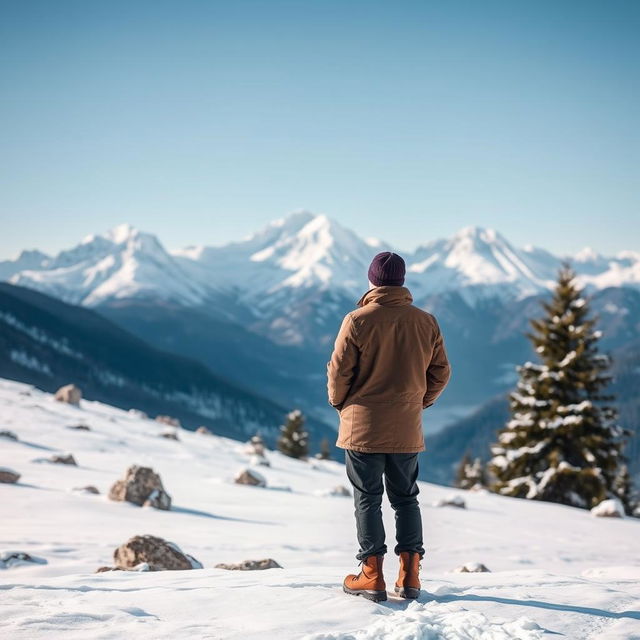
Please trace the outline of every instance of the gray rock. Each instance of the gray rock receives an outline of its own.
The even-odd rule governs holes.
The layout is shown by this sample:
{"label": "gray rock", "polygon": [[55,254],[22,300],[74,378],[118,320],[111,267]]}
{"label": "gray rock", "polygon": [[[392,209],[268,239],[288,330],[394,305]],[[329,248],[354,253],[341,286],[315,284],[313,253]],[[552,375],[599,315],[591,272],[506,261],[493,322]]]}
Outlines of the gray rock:
{"label": "gray rock", "polygon": [[179,438],[176,431],[171,431],[167,430],[169,431],[165,431],[160,434],[160,437],[172,440],[177,441],[180,439]]}
{"label": "gray rock", "polygon": [[222,563],[215,565],[215,568],[230,570],[264,570],[274,568],[283,568],[274,559],[270,558],[258,560],[246,560],[240,563],[232,564]]}
{"label": "gray rock", "polygon": [[133,537],[114,551],[114,563],[117,568],[127,570],[139,570],[140,565],[146,565],[145,570],[153,571],[170,570],[186,570],[203,568],[201,564],[191,556],[182,552],[178,546],[161,538],[149,535],[143,535]]}
{"label": "gray rock", "polygon": [[28,553],[20,551],[2,551],[0,554],[0,569],[5,569],[17,566],[35,564],[47,564],[47,559],[36,556],[34,556]]}
{"label": "gray rock", "polygon": [[261,474],[256,471],[252,469],[245,469],[238,473],[234,480],[235,483],[245,485],[261,487],[266,487],[266,480]]}
{"label": "gray rock", "polygon": [[21,475],[21,474],[9,468],[5,467],[0,467],[0,483],[11,484],[17,483]]}
{"label": "gray rock", "polygon": [[82,392],[80,388],[73,384],[68,384],[58,389],[55,394],[55,400],[77,406],[79,406],[82,396]]}
{"label": "gray rock", "polygon": [[150,468],[135,465],[128,468],[123,479],[116,481],[109,491],[109,499],[116,501],[125,501],[142,506],[151,498],[148,505],[160,509],[169,510],[171,506],[171,498],[164,489],[160,476]]}
{"label": "gray rock", "polygon": [[88,486],[74,488],[74,491],[79,492],[96,495],[100,495],[100,492],[96,487],[91,485],[86,485]]}
{"label": "gray rock", "polygon": [[0,437],[3,438],[15,441],[19,440],[18,439],[17,435],[13,432],[8,430],[4,430],[0,431]]}
{"label": "gray rock", "polygon": [[51,463],[69,465],[74,466],[78,466],[76,460],[72,454],[61,454],[59,455],[53,455],[49,460]]}
{"label": "gray rock", "polygon": [[76,425],[70,425],[66,428],[73,430],[82,431],[91,431],[90,427],[88,425],[84,424],[78,424]]}
{"label": "gray rock", "polygon": [[491,572],[484,564],[476,562],[471,562],[461,566],[455,569],[455,572],[462,573],[485,572]]}

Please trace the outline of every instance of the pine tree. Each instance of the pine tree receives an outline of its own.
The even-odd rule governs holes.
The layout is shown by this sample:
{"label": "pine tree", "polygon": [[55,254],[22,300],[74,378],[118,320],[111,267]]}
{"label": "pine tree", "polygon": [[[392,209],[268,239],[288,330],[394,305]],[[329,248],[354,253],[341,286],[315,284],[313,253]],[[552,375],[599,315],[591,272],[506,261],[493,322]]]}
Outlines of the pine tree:
{"label": "pine tree", "polygon": [[331,460],[331,454],[329,441],[326,437],[321,440],[320,448],[320,452],[316,454],[315,458],[322,460]]}
{"label": "pine tree", "polygon": [[459,488],[468,490],[474,488],[486,486],[485,471],[481,459],[477,457],[472,461],[468,452],[465,452],[456,472],[455,486]]}
{"label": "pine tree", "polygon": [[545,317],[531,321],[533,332],[527,335],[540,359],[540,363],[529,362],[518,368],[519,378],[516,390],[510,394],[511,419],[498,435],[498,443],[492,447],[493,457],[488,467],[496,479],[493,489],[504,495],[556,502],[590,509],[607,497],[620,497],[627,510],[629,503],[620,487],[624,431],[616,424],[617,412],[611,404],[613,397],[604,393],[610,381],[608,356],[598,353],[599,331],[593,330],[596,320],[590,316],[589,305],[576,284],[574,273],[566,263],[560,271],[557,284],[551,301],[543,303]]}
{"label": "pine tree", "polygon": [[289,457],[298,458],[306,458],[308,455],[308,433],[304,427],[305,420],[301,411],[297,409],[290,412],[287,416],[287,421],[280,429],[281,433],[278,442],[278,450]]}

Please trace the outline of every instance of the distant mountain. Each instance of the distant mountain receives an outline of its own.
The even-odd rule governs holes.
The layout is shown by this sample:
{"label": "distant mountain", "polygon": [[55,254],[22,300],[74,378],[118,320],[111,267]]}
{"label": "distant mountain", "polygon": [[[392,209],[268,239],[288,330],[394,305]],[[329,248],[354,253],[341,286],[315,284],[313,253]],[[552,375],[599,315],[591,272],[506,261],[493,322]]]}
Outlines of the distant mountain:
{"label": "distant mountain", "polygon": [[[79,385],[87,398],[107,402],[126,409],[134,407],[155,415],[159,413],[174,415],[182,420],[185,426],[194,428],[200,424],[206,424],[219,434],[242,439],[260,430],[273,443],[287,411],[294,407],[280,405],[221,378],[196,361],[158,350],[91,310],[71,305],[31,290],[0,282],[0,376],[33,384],[47,391],[53,391],[62,385],[72,382]],[[334,434],[332,428],[313,420],[310,424],[316,449],[322,436]]]}
{"label": "distant mountain", "polygon": [[8,280],[15,275],[23,271],[34,270],[39,270],[46,269],[50,259],[46,254],[36,250],[25,250],[20,253],[16,259],[0,261],[0,280]]}
{"label": "distant mountain", "polygon": [[[73,303],[94,307],[124,299],[167,300],[189,307],[203,307],[209,312],[222,314],[285,344],[316,342],[320,328],[306,327],[300,307],[316,311],[316,320],[357,299],[367,287],[366,270],[375,252],[392,249],[384,242],[362,238],[329,217],[301,211],[274,222],[244,240],[216,247],[196,246],[168,252],[154,236],[123,224],[102,235],[91,235],[76,246],[49,259],[41,254],[0,263],[0,275],[13,283],[37,289]],[[562,258],[538,248],[517,249],[495,230],[469,226],[448,239],[434,240],[405,255],[408,268],[407,283],[417,300],[454,292],[472,307],[488,300],[513,301],[544,292],[551,287]],[[627,251],[609,259],[586,249],[571,259],[583,283],[592,289],[626,286],[640,288],[640,254]]]}
{"label": "distant mountain", "polygon": [[[367,268],[374,253],[392,248],[382,240],[364,239],[327,216],[302,211],[273,222],[247,238],[221,246],[195,246],[168,252],[154,236],[123,224],[102,235],[90,235],[78,245],[51,258],[40,254],[0,263],[0,272],[12,282],[96,310],[157,348],[197,359],[221,377],[288,406],[288,399],[305,404],[316,417],[335,423],[335,416],[325,400],[325,366],[341,319],[367,288]],[[406,282],[417,305],[436,314],[442,327],[455,374],[440,401],[440,405],[472,408],[510,387],[515,365],[532,356],[524,335],[530,318],[540,314],[539,300],[547,296],[563,258],[538,247],[517,248],[495,230],[469,226],[448,239],[433,240],[404,255],[408,269]],[[614,349],[640,336],[640,254],[628,252],[607,258],[588,248],[571,259],[600,316],[607,349]]]}

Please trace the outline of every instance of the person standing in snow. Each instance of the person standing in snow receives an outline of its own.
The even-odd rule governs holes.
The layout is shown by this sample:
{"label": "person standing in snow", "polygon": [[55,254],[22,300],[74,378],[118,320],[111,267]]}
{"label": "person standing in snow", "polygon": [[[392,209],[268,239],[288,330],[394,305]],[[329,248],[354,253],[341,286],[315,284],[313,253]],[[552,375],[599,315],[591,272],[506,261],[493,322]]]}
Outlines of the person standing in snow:
{"label": "person standing in snow", "polygon": [[390,503],[395,512],[396,540],[395,553],[400,557],[400,569],[394,592],[405,598],[417,598],[420,592],[419,563],[424,554],[421,517],[417,498],[418,454],[425,449],[421,415],[422,410],[432,405],[444,389],[450,378],[450,369],[441,332],[434,316],[412,305],[412,293],[404,286],[405,262],[398,254],[383,251],[375,256],[368,270],[370,288],[357,303],[358,309],[347,314],[342,322],[327,369],[329,403],[339,412],[340,422],[337,446],[345,449],[347,475],[353,487],[357,535],[360,548],[356,557],[362,565],[361,573],[348,575],[343,582],[344,592],[377,601],[388,599],[382,570],[383,558],[387,550],[382,517],[383,477]]}

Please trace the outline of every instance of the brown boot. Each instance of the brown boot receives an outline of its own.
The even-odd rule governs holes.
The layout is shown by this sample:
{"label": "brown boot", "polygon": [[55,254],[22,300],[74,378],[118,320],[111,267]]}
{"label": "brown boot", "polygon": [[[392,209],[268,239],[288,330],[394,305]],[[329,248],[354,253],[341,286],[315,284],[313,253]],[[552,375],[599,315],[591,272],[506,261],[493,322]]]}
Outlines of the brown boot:
{"label": "brown boot", "polygon": [[365,559],[362,563],[362,569],[358,575],[350,574],[346,577],[343,583],[343,590],[347,593],[354,595],[362,595],[363,597],[376,602],[387,600],[386,586],[384,580],[382,571],[383,555],[378,556],[371,556]]}
{"label": "brown boot", "polygon": [[421,584],[419,579],[420,561],[420,556],[417,552],[400,552],[400,566],[398,579],[395,584],[394,590],[401,598],[414,599],[419,596]]}

